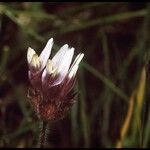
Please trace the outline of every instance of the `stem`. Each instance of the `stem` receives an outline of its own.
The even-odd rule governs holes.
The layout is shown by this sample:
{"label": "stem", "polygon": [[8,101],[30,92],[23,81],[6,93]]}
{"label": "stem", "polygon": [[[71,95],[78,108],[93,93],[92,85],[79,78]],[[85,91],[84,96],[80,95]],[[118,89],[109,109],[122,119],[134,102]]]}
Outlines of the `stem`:
{"label": "stem", "polygon": [[46,146],[47,142],[48,128],[48,124],[49,126],[48,122],[46,122],[42,121],[42,125],[39,138],[39,146],[40,148],[44,148]]}

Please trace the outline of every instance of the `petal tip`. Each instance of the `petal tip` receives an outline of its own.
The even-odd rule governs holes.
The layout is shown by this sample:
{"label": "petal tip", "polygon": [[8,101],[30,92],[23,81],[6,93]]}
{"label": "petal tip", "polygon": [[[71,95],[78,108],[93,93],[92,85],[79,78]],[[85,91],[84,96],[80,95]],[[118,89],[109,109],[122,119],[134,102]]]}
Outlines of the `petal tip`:
{"label": "petal tip", "polygon": [[50,38],[48,41],[48,43],[53,43],[54,42],[53,38]]}
{"label": "petal tip", "polygon": [[50,38],[47,43],[45,47],[41,53],[40,56],[40,60],[42,65],[41,66],[41,70],[44,68],[51,53],[51,50],[54,43],[53,40],[53,38]]}
{"label": "petal tip", "polygon": [[68,76],[71,80],[72,77],[75,77],[77,71],[79,66],[77,65],[73,66],[73,67],[69,73]]}
{"label": "petal tip", "polygon": [[27,60],[30,65],[32,58],[35,53],[36,55],[36,52],[34,51],[35,50],[30,47],[28,47],[27,54]]}

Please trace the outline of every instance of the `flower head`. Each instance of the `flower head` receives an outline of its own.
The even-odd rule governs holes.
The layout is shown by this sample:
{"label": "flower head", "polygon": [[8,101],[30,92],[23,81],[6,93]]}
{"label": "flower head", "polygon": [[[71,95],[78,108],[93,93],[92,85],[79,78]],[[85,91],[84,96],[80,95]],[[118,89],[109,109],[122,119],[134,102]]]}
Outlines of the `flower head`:
{"label": "flower head", "polygon": [[71,66],[71,63],[73,58],[74,52],[74,48],[69,48],[68,44],[66,44],[60,48],[60,50],[56,53],[52,59],[49,59],[51,52],[51,51],[53,44],[53,38],[50,38],[45,47],[39,57],[33,49],[29,47],[27,53],[27,59],[29,68],[28,73],[29,79],[31,84],[30,93],[29,91],[30,102],[31,104],[34,108],[37,113],[39,118],[46,121],[51,120],[57,120],[63,117],[66,112],[67,112],[74,102],[74,95],[72,91],[75,81],[75,77],[80,63],[84,55],[83,53],[78,54]]}

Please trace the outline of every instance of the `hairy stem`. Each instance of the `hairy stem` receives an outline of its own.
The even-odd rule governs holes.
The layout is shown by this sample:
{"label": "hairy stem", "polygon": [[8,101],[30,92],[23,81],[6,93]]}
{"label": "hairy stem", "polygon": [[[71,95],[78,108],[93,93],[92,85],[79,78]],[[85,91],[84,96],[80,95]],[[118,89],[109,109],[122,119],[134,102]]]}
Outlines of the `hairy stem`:
{"label": "hairy stem", "polygon": [[46,146],[47,142],[48,128],[49,123],[48,122],[44,122],[43,120],[42,124],[39,138],[39,146],[40,148],[44,148]]}

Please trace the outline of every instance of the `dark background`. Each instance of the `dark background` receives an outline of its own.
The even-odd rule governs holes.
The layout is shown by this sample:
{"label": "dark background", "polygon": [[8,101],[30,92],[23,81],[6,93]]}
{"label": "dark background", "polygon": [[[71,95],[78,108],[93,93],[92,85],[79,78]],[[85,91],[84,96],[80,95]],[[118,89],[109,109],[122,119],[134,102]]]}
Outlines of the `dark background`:
{"label": "dark background", "polygon": [[[76,86],[77,93],[77,101],[64,119],[57,122],[51,123],[48,139],[48,147],[119,147],[119,142],[121,147],[150,147],[150,130],[149,89],[149,76],[148,78],[149,69],[148,65],[150,45],[150,3],[109,2],[52,2],[25,2],[19,3],[15,2],[3,3],[1,1],[0,6],[0,147],[36,147],[38,141],[39,127],[39,122],[33,110],[28,101],[27,94],[29,84],[28,77],[28,69],[26,57],[28,46],[32,47],[39,55],[50,37],[54,37],[54,46],[52,52],[52,57],[58,49],[66,43],[75,48],[75,55],[82,51],[85,56],[78,70]],[[146,78],[144,75],[146,69]],[[131,101],[134,102],[132,106]]]}

